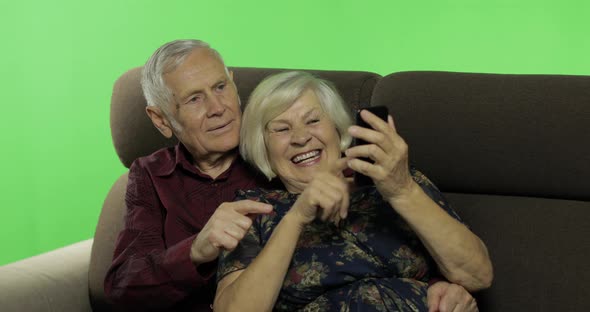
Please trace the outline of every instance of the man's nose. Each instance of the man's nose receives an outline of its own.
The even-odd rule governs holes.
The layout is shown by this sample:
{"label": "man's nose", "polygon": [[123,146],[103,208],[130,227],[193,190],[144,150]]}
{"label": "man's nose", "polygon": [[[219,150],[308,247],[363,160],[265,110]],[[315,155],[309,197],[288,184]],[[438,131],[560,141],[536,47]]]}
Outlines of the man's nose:
{"label": "man's nose", "polygon": [[207,98],[210,100],[207,103],[207,113],[208,117],[210,117],[222,115],[225,110],[225,105],[223,104],[223,100],[220,96],[216,94],[213,94]]}
{"label": "man's nose", "polygon": [[294,128],[292,133],[291,140],[292,143],[298,145],[304,145],[311,140],[311,134],[308,129],[304,126],[300,127],[298,127]]}

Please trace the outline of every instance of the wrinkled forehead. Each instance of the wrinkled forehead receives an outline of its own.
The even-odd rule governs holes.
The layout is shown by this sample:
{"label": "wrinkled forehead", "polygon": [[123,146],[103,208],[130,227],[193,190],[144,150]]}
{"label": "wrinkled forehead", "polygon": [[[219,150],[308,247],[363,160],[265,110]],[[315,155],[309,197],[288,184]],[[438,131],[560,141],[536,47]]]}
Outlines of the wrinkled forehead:
{"label": "wrinkled forehead", "polygon": [[[287,121],[288,119],[295,118],[305,118],[309,116],[319,114],[324,115],[325,113],[319,98],[316,93],[312,88],[306,88],[297,95],[287,96],[281,99],[275,99],[278,101],[274,103],[269,103],[264,112],[266,118],[264,118],[266,125],[273,122]],[[270,98],[269,102],[273,100]]]}
{"label": "wrinkled forehead", "polygon": [[174,92],[181,94],[188,92],[195,92],[209,88],[223,80],[230,78],[226,69],[221,60],[209,51],[204,50],[204,49],[195,51],[187,56],[182,63],[177,65],[175,69],[163,75],[164,80],[167,86]]}
{"label": "wrinkled forehead", "polygon": [[198,47],[193,49],[188,53],[171,56],[164,64],[164,68],[163,72],[164,76],[168,75],[176,71],[180,68],[184,70],[190,69],[195,70],[206,68],[216,68],[220,71],[223,71],[227,76],[229,73],[223,61],[218,52],[208,47]]}

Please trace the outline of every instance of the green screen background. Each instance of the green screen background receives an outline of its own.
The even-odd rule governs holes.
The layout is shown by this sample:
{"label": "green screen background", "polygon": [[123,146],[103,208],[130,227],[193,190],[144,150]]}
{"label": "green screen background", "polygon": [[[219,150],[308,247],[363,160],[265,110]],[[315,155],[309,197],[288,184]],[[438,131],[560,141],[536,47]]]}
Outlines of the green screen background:
{"label": "green screen background", "polygon": [[165,42],[179,38],[198,38],[207,41],[220,51],[229,66],[331,69],[373,71],[383,75],[396,71],[411,70],[436,70],[505,73],[590,74],[590,5],[588,1],[548,1],[532,0],[510,1],[364,1],[352,0],[332,1],[308,0],[290,1],[191,1],[107,0],[87,2],[70,0],[32,1],[3,1],[0,5],[0,29],[2,33],[0,55],[2,115],[1,119],[0,194],[0,265],[92,237],[103,201],[112,183],[126,170],[119,161],[112,146],[109,127],[109,104],[113,82],[127,69],[143,64],[153,50]]}

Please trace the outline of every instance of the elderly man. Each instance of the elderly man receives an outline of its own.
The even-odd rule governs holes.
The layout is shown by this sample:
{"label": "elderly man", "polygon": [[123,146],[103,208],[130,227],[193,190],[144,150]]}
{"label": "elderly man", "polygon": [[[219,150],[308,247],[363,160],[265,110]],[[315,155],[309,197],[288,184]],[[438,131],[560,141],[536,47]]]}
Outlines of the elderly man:
{"label": "elderly man", "polygon": [[[220,55],[206,43],[198,40],[178,40],[163,45],[150,58],[143,69],[142,86],[148,105],[145,110],[156,128],[166,137],[176,136],[180,142],[176,147],[162,149],[148,156],[137,159],[130,168],[126,199],[127,211],[124,230],[119,234],[112,263],[105,279],[105,293],[116,304],[134,310],[205,311],[210,310],[215,286],[212,279],[217,269],[216,259],[221,249],[234,249],[252,223],[251,216],[272,212],[272,206],[248,200],[232,202],[236,190],[269,184],[264,178],[246,165],[238,155],[239,134],[241,119],[240,103],[232,73],[228,71]],[[434,311],[456,308],[467,311],[473,310],[474,300],[461,286],[438,281],[429,288],[429,307]]]}

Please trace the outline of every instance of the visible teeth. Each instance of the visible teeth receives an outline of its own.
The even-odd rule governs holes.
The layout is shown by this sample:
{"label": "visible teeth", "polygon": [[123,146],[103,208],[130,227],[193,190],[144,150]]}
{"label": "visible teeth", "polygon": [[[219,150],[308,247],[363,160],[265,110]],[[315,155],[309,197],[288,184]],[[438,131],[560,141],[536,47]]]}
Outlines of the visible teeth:
{"label": "visible teeth", "polygon": [[319,155],[319,151],[318,150],[314,150],[303,154],[298,155],[291,160],[295,163],[303,162],[302,161]]}

